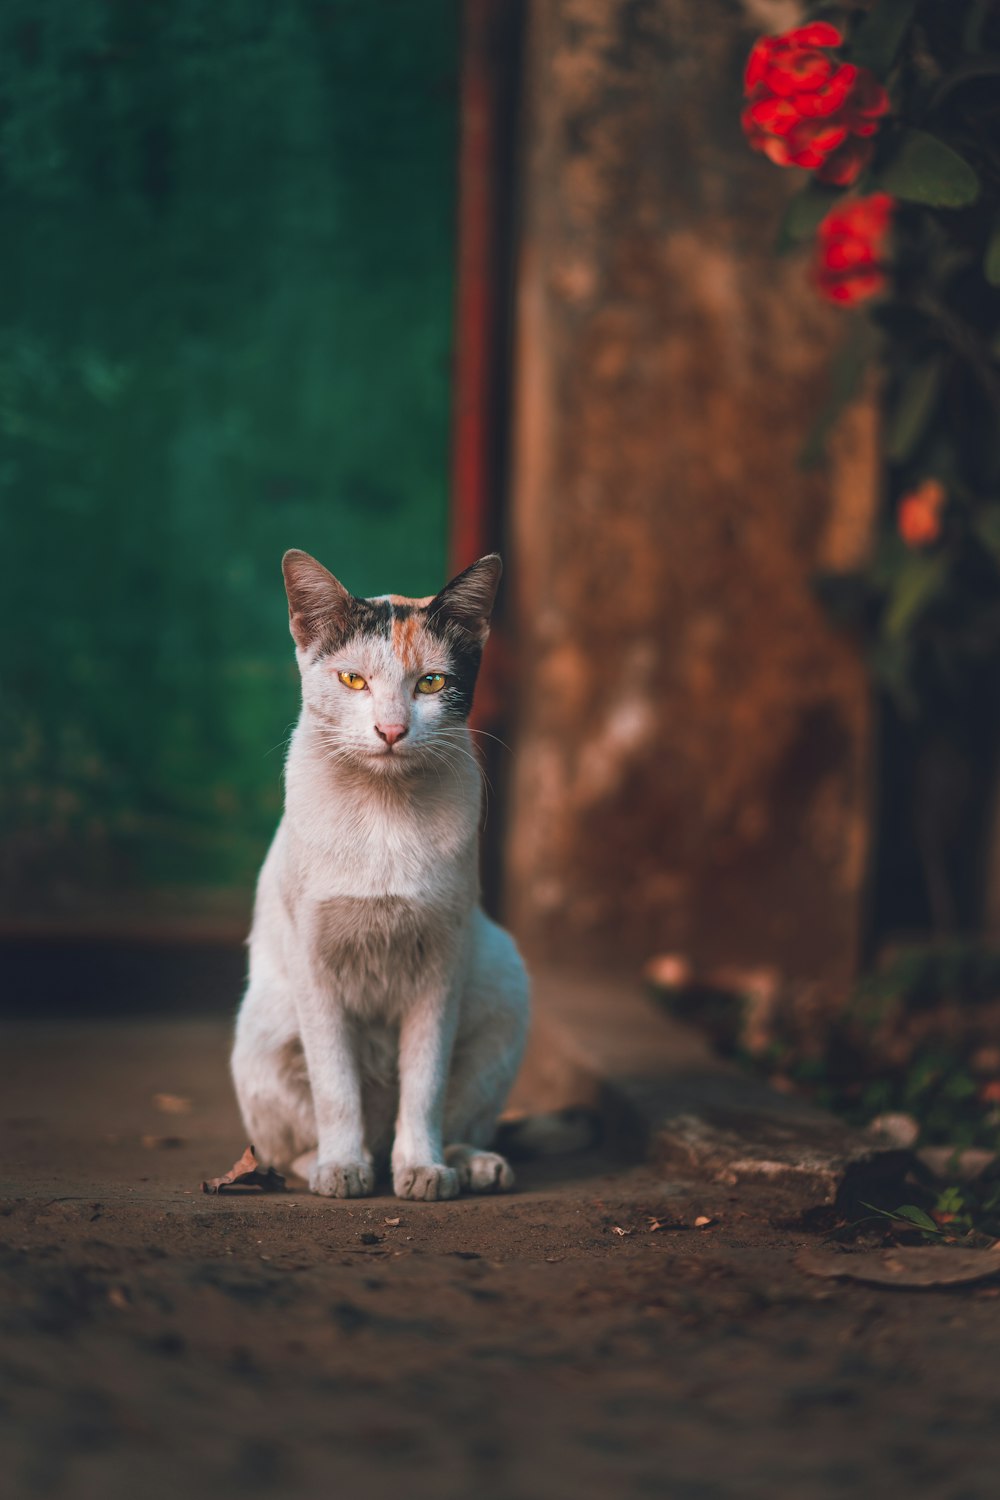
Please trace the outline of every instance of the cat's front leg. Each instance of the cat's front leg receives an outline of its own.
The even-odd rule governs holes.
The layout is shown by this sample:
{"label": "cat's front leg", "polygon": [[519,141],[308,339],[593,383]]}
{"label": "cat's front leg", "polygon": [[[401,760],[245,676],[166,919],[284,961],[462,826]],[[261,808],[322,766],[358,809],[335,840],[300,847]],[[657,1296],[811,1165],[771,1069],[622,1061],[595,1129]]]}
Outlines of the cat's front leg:
{"label": "cat's front leg", "polygon": [[460,1193],[459,1173],[444,1162],[443,1119],[446,1089],[457,1020],[457,999],[446,991],[433,990],[419,997],[408,1009],[401,1022],[399,1046],[399,1103],[392,1157],[393,1190],[400,1198],[433,1200],[454,1198]]}
{"label": "cat's front leg", "polygon": [[365,1147],[360,1073],[351,1030],[344,1007],[327,987],[306,976],[297,996],[297,1005],[303,1049],[311,1087],[317,1127],[316,1159],[309,1171],[309,1188],[318,1195],[342,1198],[368,1196],[374,1191],[375,1175],[371,1154]]}

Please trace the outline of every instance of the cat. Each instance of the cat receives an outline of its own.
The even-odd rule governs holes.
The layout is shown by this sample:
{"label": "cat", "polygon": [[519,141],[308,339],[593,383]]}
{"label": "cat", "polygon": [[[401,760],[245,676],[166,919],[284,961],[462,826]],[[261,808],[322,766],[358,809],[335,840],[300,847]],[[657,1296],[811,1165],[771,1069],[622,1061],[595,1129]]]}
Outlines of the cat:
{"label": "cat", "polygon": [[467,722],[502,567],[495,553],[478,560],[430,598],[355,598],[324,566],[303,551],[291,550],[282,559],[291,630],[301,676],[302,707],[285,764],[285,812],[259,875],[249,948],[249,981],[237,1018],[231,1070],[245,1126],[262,1164],[294,1169],[320,1196],[369,1196],[387,1166],[396,1195],[405,1199],[450,1199],[462,1192],[508,1191],[515,1181],[507,1159],[489,1148],[524,1049],[529,1011],[528,976],[515,943],[479,906],[478,862],[481,780]]}

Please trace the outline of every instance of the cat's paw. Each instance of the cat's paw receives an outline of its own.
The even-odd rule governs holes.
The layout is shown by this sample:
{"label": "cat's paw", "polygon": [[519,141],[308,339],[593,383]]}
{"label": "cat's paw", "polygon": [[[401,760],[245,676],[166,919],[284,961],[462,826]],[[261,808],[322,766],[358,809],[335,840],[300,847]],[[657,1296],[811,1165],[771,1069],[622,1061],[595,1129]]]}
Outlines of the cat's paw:
{"label": "cat's paw", "polygon": [[446,1148],[445,1155],[447,1163],[457,1171],[462,1189],[476,1193],[493,1193],[511,1191],[515,1183],[515,1176],[507,1160],[500,1154],[463,1145],[456,1145]]}
{"label": "cat's paw", "polygon": [[352,1198],[368,1196],[374,1192],[375,1176],[373,1167],[364,1161],[344,1163],[317,1161],[311,1170],[308,1178],[310,1190],[318,1195],[340,1198]]}
{"label": "cat's paw", "polygon": [[393,1187],[397,1197],[414,1200],[442,1200],[458,1197],[460,1190],[459,1174],[453,1168],[442,1165],[402,1165],[393,1167]]}

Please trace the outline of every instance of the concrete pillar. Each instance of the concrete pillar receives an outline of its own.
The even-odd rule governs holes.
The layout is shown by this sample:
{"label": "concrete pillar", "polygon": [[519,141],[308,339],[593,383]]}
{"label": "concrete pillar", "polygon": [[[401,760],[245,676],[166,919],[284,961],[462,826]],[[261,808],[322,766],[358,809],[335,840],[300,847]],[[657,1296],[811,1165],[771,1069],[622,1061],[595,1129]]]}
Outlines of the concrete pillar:
{"label": "concrete pillar", "polygon": [[836,634],[810,591],[816,569],[850,564],[865,552],[875,507],[875,416],[870,401],[847,414],[828,470],[803,474],[796,461],[849,316],[818,302],[799,256],[778,260],[772,249],[785,198],[798,182],[746,149],[739,127],[742,64],[763,17],[792,22],[794,7],[709,5],[699,0],[534,0],[529,15],[516,331],[510,599],[516,668],[510,690],[517,716],[505,911],[530,954],[547,960],[636,967],[654,951],[681,950],[701,962],[776,963],[787,975],[844,980],[856,960],[869,835],[870,712],[865,673],[854,645]]}

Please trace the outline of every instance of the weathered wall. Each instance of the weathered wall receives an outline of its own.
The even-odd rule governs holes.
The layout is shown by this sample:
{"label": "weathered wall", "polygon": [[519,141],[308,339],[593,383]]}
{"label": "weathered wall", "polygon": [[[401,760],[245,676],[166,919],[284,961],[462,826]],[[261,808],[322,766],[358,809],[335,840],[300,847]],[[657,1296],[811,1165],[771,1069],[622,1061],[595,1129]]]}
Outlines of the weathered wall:
{"label": "weathered wall", "polygon": [[519,264],[510,586],[515,629],[517,732],[507,873],[507,916],[536,957],[638,964],[654,950],[681,949],[700,962],[776,962],[790,974],[842,978],[854,964],[867,846],[870,724],[864,674],[853,646],[835,635],[809,589],[816,568],[851,562],[864,548],[873,509],[874,421],[870,408],[855,409],[841,431],[832,474],[803,474],[796,463],[806,430],[823,397],[829,358],[846,329],[843,315],[818,304],[799,258],[777,261],[772,249],[785,195],[797,184],[746,149],[738,125],[743,59],[763,19],[789,24],[789,6],[708,6],[701,0],[534,0],[529,24],[522,235]]}

